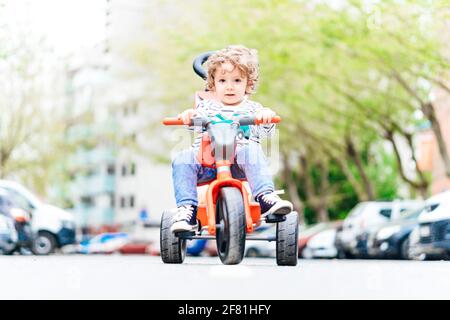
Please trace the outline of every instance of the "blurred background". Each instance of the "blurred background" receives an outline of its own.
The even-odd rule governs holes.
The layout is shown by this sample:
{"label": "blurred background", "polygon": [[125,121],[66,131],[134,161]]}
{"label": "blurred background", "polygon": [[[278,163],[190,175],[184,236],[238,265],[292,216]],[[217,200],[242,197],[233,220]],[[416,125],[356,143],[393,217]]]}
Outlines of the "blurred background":
{"label": "blurred background", "polygon": [[[4,190],[4,209],[13,220],[0,223],[4,230],[15,229],[17,233],[5,231],[3,253],[47,254],[71,245],[76,246],[66,252],[112,252],[120,247],[123,252],[158,253],[157,237],[159,221],[163,210],[174,206],[170,161],[171,151],[188,135],[163,127],[160,120],[193,106],[195,90],[203,90],[205,83],[192,71],[192,61],[202,52],[220,49],[230,44],[241,44],[258,50],[260,61],[260,84],[253,99],[277,111],[284,120],[279,127],[279,160],[276,183],[300,214],[301,236],[298,254],[303,257],[365,257],[386,256],[423,259],[433,256],[446,257],[450,251],[450,193],[450,149],[450,2],[442,0],[312,0],[219,1],[69,0],[0,0],[0,200]],[[247,255],[271,255],[274,247],[256,248]],[[215,251],[198,241],[196,255]],[[416,249],[436,241],[444,243],[427,251]],[[387,240],[397,234],[398,241],[393,245]],[[405,221],[412,221],[400,236]],[[88,247],[98,242],[100,250]],[[18,226],[30,226],[28,233]],[[25,211],[11,213],[11,208]],[[24,244],[18,245],[22,233]]]}

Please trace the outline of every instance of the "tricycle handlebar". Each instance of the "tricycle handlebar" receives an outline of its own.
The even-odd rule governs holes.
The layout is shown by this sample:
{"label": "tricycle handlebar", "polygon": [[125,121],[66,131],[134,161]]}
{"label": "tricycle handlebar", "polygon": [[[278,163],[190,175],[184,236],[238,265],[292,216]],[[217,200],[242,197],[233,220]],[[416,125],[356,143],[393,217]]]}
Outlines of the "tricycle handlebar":
{"label": "tricycle handlebar", "polygon": [[[201,126],[206,126],[206,124],[210,122],[209,120],[203,117],[195,117],[191,119],[190,122],[189,126],[194,126],[192,125]],[[166,125],[185,125],[181,117],[176,117],[178,118],[164,118],[163,120],[163,124]]]}
{"label": "tricycle handlebar", "polygon": [[[238,121],[241,126],[248,125],[261,125],[263,120],[259,120],[254,117],[256,116],[245,116],[239,119],[238,120]],[[189,125],[190,126],[196,125],[200,126],[205,126],[210,122],[209,120],[202,117],[194,117],[191,121]],[[176,118],[167,118],[163,119],[163,124],[166,125],[185,125],[182,119],[178,117]],[[271,123],[277,123],[281,122],[281,117],[279,116],[274,116],[271,121]]]}

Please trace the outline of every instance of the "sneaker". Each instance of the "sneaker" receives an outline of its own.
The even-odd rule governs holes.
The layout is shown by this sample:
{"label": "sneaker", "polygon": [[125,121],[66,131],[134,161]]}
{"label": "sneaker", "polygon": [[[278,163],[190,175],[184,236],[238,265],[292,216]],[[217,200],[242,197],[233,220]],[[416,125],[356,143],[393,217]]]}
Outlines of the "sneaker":
{"label": "sneaker", "polygon": [[282,200],[277,194],[273,192],[268,192],[270,193],[261,194],[256,197],[256,201],[258,201],[260,205],[261,209],[261,215],[264,216],[271,214],[282,215],[289,214],[293,209],[292,203],[286,200]]}
{"label": "sneaker", "polygon": [[177,208],[177,212],[173,218],[173,223],[171,227],[171,231],[174,232],[193,231],[198,227],[197,222],[196,216],[197,212],[197,207],[192,205],[184,205]]}

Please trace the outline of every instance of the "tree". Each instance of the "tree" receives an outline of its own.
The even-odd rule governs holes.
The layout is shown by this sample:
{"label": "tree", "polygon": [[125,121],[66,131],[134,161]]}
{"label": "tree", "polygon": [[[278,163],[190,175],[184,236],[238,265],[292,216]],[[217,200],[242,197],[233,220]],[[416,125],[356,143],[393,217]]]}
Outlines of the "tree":
{"label": "tree", "polygon": [[[150,20],[151,31],[156,35],[152,45],[141,46],[138,42],[134,48],[136,60],[141,62],[142,66],[159,75],[163,100],[178,107],[166,110],[168,114],[179,111],[192,104],[192,93],[204,85],[189,69],[193,59],[199,53],[224,47],[229,44],[241,44],[258,49],[261,65],[261,81],[255,99],[275,109],[284,119],[280,129],[281,149],[288,159],[294,154],[312,170],[303,171],[299,165],[290,169],[317,179],[328,176],[326,171],[338,169],[346,178],[360,201],[385,197],[392,198],[397,196],[396,191],[400,179],[425,196],[430,179],[415,165],[412,178],[405,173],[404,159],[395,152],[386,157],[380,150],[389,141],[395,150],[399,140],[393,136],[403,137],[407,148],[411,149],[411,163],[415,164],[413,139],[417,122],[430,120],[439,141],[439,124],[430,107],[429,93],[432,86],[446,86],[441,76],[448,73],[449,62],[443,55],[444,45],[437,34],[442,27],[438,18],[442,3],[438,1],[388,1],[372,3],[360,0],[343,1],[337,7],[323,2],[276,0],[242,2],[235,0],[214,2],[201,0],[182,4],[176,9],[170,10],[170,3],[162,1],[172,14]],[[314,191],[301,183],[298,175],[294,183],[302,188],[299,193],[308,204],[308,193],[315,200],[309,201],[320,216],[323,205],[332,206],[326,199],[333,199],[337,189],[329,182],[316,183]],[[283,179],[293,191],[291,180],[294,176],[284,172]],[[393,177],[380,176],[373,168],[383,172],[392,172]],[[422,112],[422,118],[416,119],[417,110]],[[446,151],[441,147],[441,153],[445,161]],[[380,189],[381,184],[390,193]],[[314,177],[316,170],[322,173]]]}
{"label": "tree", "polygon": [[64,145],[62,133],[66,124],[62,121],[64,84],[61,73],[52,61],[51,52],[42,39],[38,39],[29,34],[15,33],[9,34],[5,31],[2,43],[0,62],[0,111],[0,178],[20,177],[24,182],[29,182],[37,190],[43,192],[47,186],[49,176],[53,175],[52,166],[65,155],[60,152],[60,147]]}

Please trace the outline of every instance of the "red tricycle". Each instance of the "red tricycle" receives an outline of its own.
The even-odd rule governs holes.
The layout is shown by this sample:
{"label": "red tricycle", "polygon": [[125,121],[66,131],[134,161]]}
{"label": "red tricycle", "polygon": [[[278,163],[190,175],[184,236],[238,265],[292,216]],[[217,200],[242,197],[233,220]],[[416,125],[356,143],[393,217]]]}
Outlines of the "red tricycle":
{"label": "red tricycle", "polygon": [[[174,233],[170,230],[176,209],[166,211],[162,214],[160,236],[161,256],[164,263],[183,263],[186,253],[186,240],[191,239],[216,239],[218,254],[223,264],[237,264],[241,262],[244,256],[245,244],[246,240],[276,241],[276,260],[278,265],[293,266],[297,265],[298,251],[298,214],[294,211],[285,215],[279,215],[271,214],[262,218],[259,203],[254,201],[244,179],[236,179],[232,177],[230,167],[234,160],[236,144],[236,138],[240,132],[240,127],[247,125],[258,125],[262,122],[251,116],[242,116],[233,120],[215,122],[206,117],[194,117],[191,121],[191,126],[200,126],[204,132],[200,149],[197,157],[202,165],[213,166],[217,169],[217,178],[202,184],[206,186],[206,192],[199,192],[197,219],[199,226],[198,230],[194,232],[182,232]],[[262,222],[277,224],[276,234],[269,237],[251,235]],[[206,54],[201,56],[194,61],[194,70],[203,77],[204,73],[199,67],[208,58]],[[183,125],[183,120],[179,118],[167,118],[162,121],[166,125]],[[281,117],[277,116],[272,119],[272,123],[277,123],[281,121]]]}

